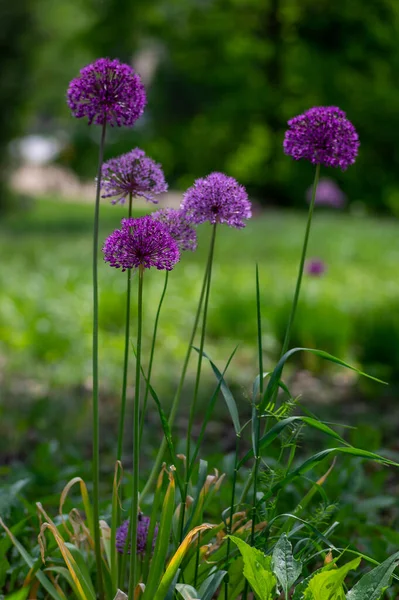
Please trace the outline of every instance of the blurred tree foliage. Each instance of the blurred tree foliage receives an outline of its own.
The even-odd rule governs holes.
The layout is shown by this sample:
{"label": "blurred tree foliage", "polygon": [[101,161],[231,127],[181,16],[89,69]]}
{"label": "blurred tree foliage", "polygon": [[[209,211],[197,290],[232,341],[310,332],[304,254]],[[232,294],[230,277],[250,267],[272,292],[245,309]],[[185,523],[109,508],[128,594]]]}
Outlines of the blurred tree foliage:
{"label": "blurred tree foliage", "polygon": [[81,66],[99,55],[116,56],[124,60],[146,54],[153,58],[155,72],[148,87],[149,103],[144,117],[135,131],[112,131],[108,153],[113,154],[128,150],[132,145],[140,144],[164,165],[170,184],[183,188],[191,184],[194,178],[215,170],[223,170],[236,177],[263,200],[283,204],[303,204],[303,194],[312,177],[312,166],[296,163],[283,155],[282,142],[287,120],[311,106],[321,104],[341,106],[357,127],[362,144],[357,164],[344,174],[339,171],[330,174],[340,182],[351,201],[364,201],[373,208],[399,212],[399,150],[396,138],[399,127],[399,48],[397,43],[399,27],[399,4],[394,0],[365,3],[360,0],[302,0],[136,0],[120,0],[116,8],[114,0],[34,0],[36,20],[40,35],[35,50],[34,78],[35,84],[30,103],[32,115],[72,131],[72,141],[61,159],[84,175],[92,175],[95,163],[96,130],[69,119],[62,91]]}
{"label": "blurred tree foliage", "polygon": [[0,210],[6,206],[8,198],[5,182],[7,177],[7,147],[10,140],[20,132],[24,115],[23,107],[26,91],[29,86],[30,57],[29,48],[32,42],[31,30],[32,24],[31,15],[29,9],[29,0],[14,0],[10,3],[6,2],[0,3],[0,39],[1,73],[0,102],[2,109],[0,113]]}

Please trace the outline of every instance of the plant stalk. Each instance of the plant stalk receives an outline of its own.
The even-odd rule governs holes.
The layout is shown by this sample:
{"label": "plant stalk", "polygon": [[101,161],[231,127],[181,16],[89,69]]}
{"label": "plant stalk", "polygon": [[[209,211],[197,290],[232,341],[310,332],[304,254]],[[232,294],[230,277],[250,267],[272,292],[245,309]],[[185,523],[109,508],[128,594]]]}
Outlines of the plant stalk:
{"label": "plant stalk", "polygon": [[144,396],[142,406],[140,428],[140,443],[142,438],[146,409],[150,386],[155,348],[158,327],[161,310],[166,293],[168,284],[169,271],[165,271],[165,280],[164,285],[158,306],[155,320],[151,346],[147,378]]}
{"label": "plant stalk", "polygon": [[93,451],[92,466],[93,488],[93,510],[94,536],[98,591],[100,599],[104,597],[104,589],[102,569],[101,538],[99,524],[99,430],[99,387],[98,364],[98,256],[99,234],[99,222],[100,200],[102,169],[106,130],[106,120],[103,124],[99,150],[98,168],[94,217],[93,238],[93,261],[92,268],[93,290],[93,327],[92,350],[92,366],[93,400],[92,414],[93,420]]}
{"label": "plant stalk", "polygon": [[184,522],[186,506],[186,501],[189,483],[190,463],[191,441],[191,435],[198,397],[204,346],[205,342],[205,338],[210,291],[211,283],[213,259],[216,239],[217,223],[214,223],[212,230],[211,239],[207,267],[207,279],[205,291],[204,305],[201,332],[200,344],[198,356],[197,369],[193,395],[193,399],[191,404],[187,431],[186,454],[186,477],[184,493],[184,497],[182,500],[182,504],[180,528],[180,544],[184,536]]}
{"label": "plant stalk", "polygon": [[137,335],[136,358],[136,373],[133,424],[133,479],[131,509],[130,524],[131,533],[130,540],[130,566],[129,575],[128,600],[134,600],[134,593],[137,580],[137,554],[136,550],[137,546],[138,512],[139,504],[138,500],[139,488],[139,464],[140,438],[139,440],[140,426],[140,389],[141,367],[141,356],[143,308],[143,285],[144,267],[140,265],[139,270],[138,297],[138,322]]}
{"label": "plant stalk", "polygon": [[[199,301],[190,338],[181,374],[176,393],[173,400],[168,422],[171,429],[173,426],[174,422],[179,405],[191,354],[194,340],[198,326],[208,279],[208,262],[204,275]],[[141,500],[145,497],[159,473],[165,452],[167,447],[167,443],[165,437],[163,437],[160,448],[158,452],[150,474],[144,487],[141,493]]]}

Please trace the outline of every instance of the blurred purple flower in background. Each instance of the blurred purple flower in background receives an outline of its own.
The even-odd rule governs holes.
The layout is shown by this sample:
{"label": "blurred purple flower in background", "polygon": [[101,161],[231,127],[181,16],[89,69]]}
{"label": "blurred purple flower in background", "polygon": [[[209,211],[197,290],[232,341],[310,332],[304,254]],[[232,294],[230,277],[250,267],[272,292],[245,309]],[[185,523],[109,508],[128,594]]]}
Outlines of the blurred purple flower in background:
{"label": "blurred purple flower in background", "polygon": [[358,153],[359,143],[358,135],[353,125],[346,117],[346,113],[337,107],[331,106],[325,107],[321,106],[312,108],[288,121],[289,128],[286,132],[283,147],[286,154],[297,160],[305,159],[314,164],[319,164],[329,167],[340,168],[344,170],[354,163]]}
{"label": "blurred purple flower in background", "polygon": [[221,173],[215,172],[204,178],[197,179],[192,186],[185,193],[181,204],[181,208],[184,212],[188,221],[195,224],[199,224],[208,221],[212,224],[219,223],[225,223],[231,227],[240,228],[245,227],[244,219],[248,219],[252,216],[251,207],[245,188],[241,185],[233,178]]}
{"label": "blurred purple flower in background", "polygon": [[102,198],[113,198],[112,203],[114,204],[118,202],[124,203],[130,193],[134,197],[142,197],[151,202],[157,203],[156,195],[167,191],[168,187],[161,166],[150,158],[146,156],[144,151],[137,147],[129,152],[118,157],[109,160],[102,165],[102,179],[101,184],[103,192]]}
{"label": "blurred purple flower in background", "polygon": [[195,230],[186,218],[185,214],[181,209],[165,208],[151,214],[152,218],[166,225],[171,236],[177,243],[181,251],[195,251],[197,247],[197,235]]}
{"label": "blurred purple flower in background", "polygon": [[[317,186],[315,203],[319,205],[331,206],[336,208],[340,208],[344,206],[346,199],[345,195],[333,179],[325,178],[321,178]],[[309,204],[312,196],[313,186],[310,186],[306,193],[306,198]]]}
{"label": "blurred purple flower in background", "polygon": [[[150,518],[141,514],[138,515],[137,542],[136,554],[140,555],[144,554],[147,542],[148,532],[150,524]],[[123,553],[128,534],[129,524],[129,520],[125,520],[117,530],[116,535],[116,548],[119,553]],[[158,525],[155,525],[154,534],[152,544],[152,550],[154,550],[156,540],[158,532]],[[126,553],[130,554],[130,543]]]}
{"label": "blurred purple flower in background", "polygon": [[146,102],[146,93],[140,78],[130,66],[122,63],[118,59],[100,58],[82,69],[79,76],[70,82],[67,92],[67,102],[74,116],[78,118],[87,117],[90,124],[102,125],[106,122],[112,126],[123,126],[132,127],[138,118],[142,115]]}
{"label": "blurred purple flower in background", "polygon": [[326,266],[324,262],[321,259],[315,258],[308,260],[305,265],[305,271],[308,275],[315,276],[320,276],[324,274],[326,270]]}
{"label": "blurred purple flower in background", "polygon": [[122,229],[115,230],[105,241],[103,248],[104,260],[113,267],[125,270],[139,267],[147,269],[153,267],[159,270],[172,270],[180,258],[179,246],[169,233],[167,226],[155,220],[150,215],[139,218],[122,219]]}

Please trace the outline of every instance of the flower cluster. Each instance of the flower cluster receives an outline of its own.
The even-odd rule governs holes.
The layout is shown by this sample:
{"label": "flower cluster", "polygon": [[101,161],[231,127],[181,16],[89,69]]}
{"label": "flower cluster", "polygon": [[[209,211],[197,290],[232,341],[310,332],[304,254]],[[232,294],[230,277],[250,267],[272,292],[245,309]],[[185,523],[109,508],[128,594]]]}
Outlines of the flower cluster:
{"label": "flower cluster", "polygon": [[205,178],[197,179],[192,187],[188,189],[184,195],[181,205],[181,209],[185,212],[187,220],[195,224],[199,224],[208,221],[213,224],[218,223],[225,223],[232,227],[239,228],[243,228],[245,224],[244,220],[251,218],[251,207],[246,190],[233,178],[221,173],[216,172],[209,175]]}
{"label": "flower cluster", "polygon": [[353,125],[346,117],[346,113],[337,107],[332,106],[322,107],[312,108],[288,121],[289,128],[286,132],[283,147],[286,154],[297,160],[305,159],[314,164],[319,164],[329,167],[339,167],[343,170],[354,163],[358,153],[359,143],[358,135]]}
{"label": "flower cluster", "polygon": [[[317,186],[315,203],[319,205],[331,206],[336,208],[340,208],[345,205],[346,196],[335,182],[328,178],[321,178]],[[312,186],[307,189],[306,195],[307,201],[310,203],[313,191]]]}
{"label": "flower cluster", "polygon": [[197,247],[197,235],[195,230],[186,218],[185,214],[181,209],[165,208],[167,209],[162,209],[152,214],[152,218],[166,225],[171,236],[177,243],[181,251],[195,251]]}
{"label": "flower cluster", "polygon": [[118,59],[101,58],[81,69],[79,76],[71,81],[67,92],[67,102],[74,116],[78,118],[87,117],[90,124],[94,123],[100,125],[107,123],[113,126],[124,126],[131,127],[142,114],[146,103],[146,96],[144,87],[138,74],[129,65],[121,63]]}
{"label": "flower cluster", "polygon": [[[140,555],[144,554],[146,547],[148,534],[150,523],[150,518],[141,514],[138,515],[137,536],[136,553]],[[129,527],[129,520],[125,520],[116,532],[116,548],[119,553],[123,553],[126,543]],[[152,544],[152,550],[154,550],[156,540],[158,532],[158,525],[155,525],[154,534]],[[130,543],[127,550],[128,555],[130,553]]]}
{"label": "flower cluster", "polygon": [[143,197],[148,201],[155,203],[159,201],[154,197],[161,193],[166,192],[168,188],[161,166],[147,156],[143,150],[136,148],[129,152],[118,157],[109,160],[102,165],[102,179],[101,183],[103,191],[102,198],[115,198],[112,202],[114,204],[118,202],[124,203],[126,199],[130,194],[134,197]]}
{"label": "flower cluster", "polygon": [[139,218],[122,219],[122,228],[114,231],[106,240],[103,247],[104,259],[110,266],[123,269],[142,268],[147,269],[153,267],[159,270],[172,270],[180,258],[179,248],[176,242],[171,236],[166,225],[154,220],[150,215]]}
{"label": "flower cluster", "polygon": [[326,270],[326,266],[324,262],[320,259],[314,258],[316,259],[311,259],[306,262],[305,269],[307,274],[313,276],[319,276],[323,275]]}

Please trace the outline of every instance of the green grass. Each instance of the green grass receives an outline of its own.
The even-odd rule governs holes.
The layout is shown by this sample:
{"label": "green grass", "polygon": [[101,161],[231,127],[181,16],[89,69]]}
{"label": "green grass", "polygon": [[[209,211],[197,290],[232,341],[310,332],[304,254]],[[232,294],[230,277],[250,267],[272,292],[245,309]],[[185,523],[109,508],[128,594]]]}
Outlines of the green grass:
{"label": "green grass", "polygon": [[[92,206],[42,200],[23,212],[9,216],[1,224],[0,248],[3,259],[0,271],[0,353],[8,386],[17,376],[50,387],[78,386],[87,382],[90,376],[91,318],[91,244]],[[305,277],[292,343],[318,347],[377,370],[378,374],[389,375],[399,363],[399,317],[395,308],[399,297],[399,224],[395,221],[381,220],[317,211],[308,254],[327,261],[327,273],[321,278]],[[256,218],[242,231],[219,227],[206,349],[221,364],[236,344],[240,344],[232,376],[239,384],[248,381],[247,374],[254,372],[256,333],[254,287],[255,262],[259,263],[262,295],[265,351],[271,358],[277,355],[292,296],[304,226],[304,215],[291,212],[268,212]],[[160,342],[156,360],[156,376],[168,379],[178,368],[184,353],[201,282],[209,234],[207,226],[199,229],[199,251],[194,254],[185,254],[172,275],[160,322]],[[100,264],[100,354],[102,381],[104,388],[114,389],[120,382],[123,342],[125,277],[117,270]],[[151,271],[145,275],[145,349],[148,344],[158,300],[164,280],[163,272]],[[118,225],[125,212],[124,207],[102,205],[101,239]],[[133,317],[132,334],[134,341],[135,323]],[[133,299],[137,289],[133,281]]]}

